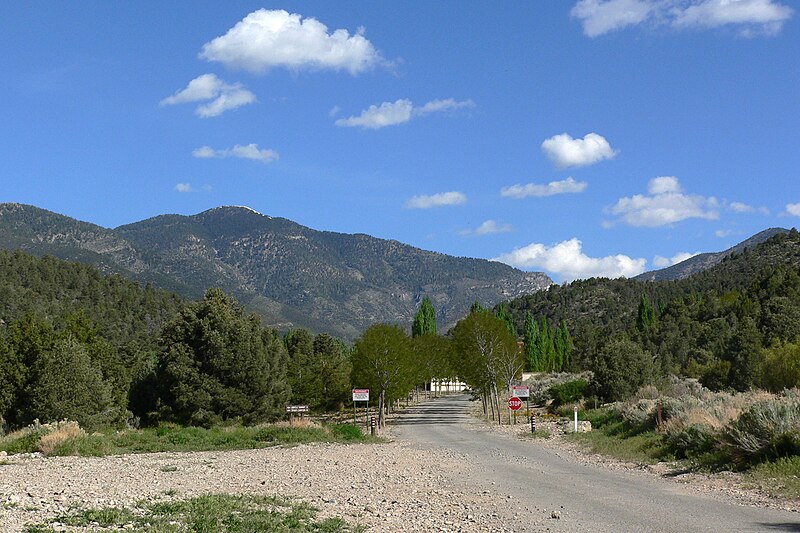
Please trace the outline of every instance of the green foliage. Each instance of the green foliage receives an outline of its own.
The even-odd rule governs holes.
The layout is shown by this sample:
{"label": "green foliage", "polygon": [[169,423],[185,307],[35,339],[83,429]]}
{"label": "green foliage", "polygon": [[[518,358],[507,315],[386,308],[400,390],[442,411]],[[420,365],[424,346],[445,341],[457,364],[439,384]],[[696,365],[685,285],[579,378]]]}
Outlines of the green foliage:
{"label": "green foliage", "polygon": [[309,331],[302,328],[288,331],[283,339],[288,355],[287,377],[288,385],[291,391],[291,403],[297,405],[308,401],[305,396],[310,388],[308,384],[313,378],[311,366],[313,362],[313,338]]}
{"label": "green foliage", "polygon": [[762,351],[762,364],[760,374],[760,386],[773,392],[779,392],[785,389],[800,387],[800,343],[778,343]]}
{"label": "green foliage", "polygon": [[496,316],[502,320],[505,324],[510,333],[515,337],[517,336],[517,330],[513,315],[511,313],[508,308],[508,302],[503,302],[496,307],[495,312]]}
{"label": "green foliage", "polygon": [[412,326],[412,337],[416,337],[424,335],[436,335],[437,330],[436,321],[436,313],[432,303],[428,297],[424,297],[421,304],[420,308],[416,314]]}
{"label": "green foliage", "polygon": [[[51,519],[50,523],[57,523],[79,528],[99,526],[110,529],[121,529],[132,526],[137,531],[156,533],[170,531],[227,532],[248,532],[289,531],[298,533],[315,532],[341,533],[362,530],[357,527],[351,527],[340,517],[332,517],[322,520],[316,518],[317,510],[303,503],[295,503],[289,500],[273,496],[216,494],[207,494],[184,500],[142,502],[137,505],[135,510],[124,507],[77,509]],[[45,523],[29,527],[28,531],[45,530]]]}
{"label": "green foliage", "polygon": [[324,333],[316,336],[313,342],[313,362],[310,366],[310,373],[311,379],[307,389],[309,393],[309,402],[313,405],[329,408],[341,408],[350,396],[351,386],[352,363],[347,353],[342,350],[342,345],[335,339],[329,335]]}
{"label": "green foliage", "polygon": [[504,321],[488,312],[473,312],[458,323],[452,332],[454,347],[457,357],[457,373],[470,386],[479,390],[488,391],[499,385],[505,386],[510,384],[508,376],[504,376],[502,371],[506,361],[514,361],[518,356],[515,336],[510,333]]}
{"label": "green foliage", "polygon": [[[288,426],[284,425],[232,426],[206,428],[198,427],[187,427],[165,424],[160,426],[138,430],[106,431],[74,436],[60,442],[47,455],[59,456],[64,455],[99,456],[137,453],[207,451],[249,449],[317,442],[332,443],[363,442],[380,442],[380,440],[363,434],[358,427],[347,424],[338,424],[331,426]],[[31,427],[5,437],[0,437],[0,450],[5,450],[10,454],[40,451],[40,440],[54,431],[53,425]]]}
{"label": "green foliage", "polygon": [[769,461],[761,463],[753,467],[748,473],[751,480],[764,489],[773,496],[794,499],[800,498],[800,456],[789,457],[781,458],[775,461]]}
{"label": "green foliage", "polygon": [[653,463],[666,460],[674,459],[660,437],[653,429],[631,424],[623,419],[620,415],[612,411],[604,409],[588,411],[583,417],[591,422],[593,430],[587,433],[571,433],[568,438],[575,441],[592,452],[610,456],[623,460],[644,463]]}
{"label": "green foliage", "polygon": [[274,332],[264,329],[255,315],[246,316],[238,304],[218,289],[210,289],[202,301],[189,305],[176,319],[166,326],[161,335],[162,351],[157,372],[161,405],[160,418],[190,425],[210,426],[220,421],[241,418],[246,424],[271,419],[280,415],[288,396],[286,381],[287,354],[283,344]]}
{"label": "green foliage", "polygon": [[618,401],[626,399],[633,395],[642,386],[656,383],[658,378],[657,370],[650,355],[641,349],[639,345],[623,336],[608,341],[599,352],[594,360],[593,369],[592,391],[605,401]]}
{"label": "green foliage", "polygon": [[644,294],[642,294],[640,300],[638,308],[636,324],[637,329],[641,332],[647,332],[656,325],[656,317],[654,308],[648,297]]}
{"label": "green foliage", "polygon": [[85,346],[73,338],[68,338],[57,343],[53,350],[39,357],[31,369],[32,377],[26,390],[24,420],[31,421],[36,418],[46,421],[53,421],[66,419],[78,421],[81,426],[91,431],[109,425],[118,418],[119,414],[113,403],[111,383],[103,378],[102,372],[97,364],[92,361]]}
{"label": "green foliage", "polygon": [[557,407],[562,405],[576,402],[584,398],[589,388],[589,384],[586,380],[581,379],[570,381],[551,387],[548,391],[549,396],[553,399],[553,405]]}
{"label": "green foliage", "polygon": [[738,465],[747,465],[770,459],[800,455],[800,395],[795,392],[782,397],[760,401],[750,406],[724,431],[721,441]]}
{"label": "green foliage", "polygon": [[777,342],[796,342],[800,329],[800,233],[793,231],[776,235],[757,246],[732,255],[713,267],[682,280],[646,282],[630,279],[588,279],[550,288],[510,302],[508,307],[518,323],[525,322],[526,356],[533,370],[547,368],[547,346],[543,350],[529,341],[535,337],[544,338],[546,334],[535,334],[528,314],[539,319],[536,327],[540,330],[544,318],[551,324],[563,324],[568,319],[574,347],[569,369],[590,369],[597,354],[610,338],[624,337],[639,345],[642,351],[649,353],[662,373],[681,373],[701,378],[704,384],[715,389],[746,390],[760,383],[760,346],[773,346]]}
{"label": "green foliage", "polygon": [[387,401],[403,397],[415,386],[416,371],[412,346],[409,338],[402,329],[397,326],[385,324],[376,324],[367,329],[355,343],[352,362],[353,366],[353,383],[359,388],[363,387],[377,392],[379,413],[378,423],[381,428],[384,424],[384,407]]}
{"label": "green foliage", "polygon": [[452,341],[447,337],[435,335],[424,335],[412,338],[413,360],[413,365],[416,370],[416,383],[428,383],[435,379],[444,379],[454,377],[457,372],[453,369],[454,359]]}

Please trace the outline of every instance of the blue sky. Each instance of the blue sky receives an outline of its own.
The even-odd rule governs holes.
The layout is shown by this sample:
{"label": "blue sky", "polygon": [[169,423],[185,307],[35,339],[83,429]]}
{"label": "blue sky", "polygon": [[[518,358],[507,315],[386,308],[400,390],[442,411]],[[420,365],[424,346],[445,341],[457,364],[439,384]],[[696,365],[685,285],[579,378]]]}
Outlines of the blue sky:
{"label": "blue sky", "polygon": [[0,86],[0,200],[27,203],[110,228],[164,213],[193,214],[218,205],[245,205],[267,215],[285,217],[320,230],[370,234],[453,255],[498,259],[527,270],[545,270],[558,281],[598,275],[631,276],[698,252],[722,250],[767,227],[796,227],[800,214],[798,135],[800,131],[800,5],[786,0],[582,0],[578,2],[105,2],[29,2],[0,5],[0,61],[5,81]]}

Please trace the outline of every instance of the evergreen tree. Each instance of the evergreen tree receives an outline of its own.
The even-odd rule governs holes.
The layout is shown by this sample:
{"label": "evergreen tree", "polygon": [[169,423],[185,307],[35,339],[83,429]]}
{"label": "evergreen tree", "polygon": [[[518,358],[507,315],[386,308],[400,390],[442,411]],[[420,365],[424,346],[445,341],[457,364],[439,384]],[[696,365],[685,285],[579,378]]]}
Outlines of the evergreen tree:
{"label": "evergreen tree", "polygon": [[4,430],[4,426],[8,419],[12,408],[17,402],[25,382],[26,368],[22,363],[19,356],[0,334],[0,433]]}
{"label": "evergreen tree", "polygon": [[312,387],[311,383],[314,379],[312,367],[313,363],[313,338],[307,330],[301,328],[287,332],[284,338],[284,343],[288,353],[288,362],[287,379],[291,394],[291,403],[299,404],[309,401],[305,398]]}
{"label": "evergreen tree", "polygon": [[728,385],[738,391],[747,391],[757,383],[761,351],[761,339],[754,320],[747,316],[738,327],[727,348],[724,359],[730,363],[730,369],[728,377]]}
{"label": "evergreen tree", "polygon": [[90,431],[105,427],[118,418],[118,408],[114,405],[112,384],[104,380],[101,369],[93,363],[85,346],[71,336],[56,343],[52,350],[41,355],[32,369],[32,378],[29,382],[25,395],[26,403],[24,421],[30,424],[35,418],[47,423],[65,419],[77,421],[82,427]]}
{"label": "evergreen tree", "polygon": [[[348,356],[342,351],[340,343],[328,334],[319,334],[313,340],[313,362],[310,367],[313,377],[309,395],[313,400],[313,405],[330,408],[341,408],[349,397],[351,383],[352,365]],[[311,399],[307,400],[312,403]]]}
{"label": "evergreen tree", "polygon": [[487,310],[480,302],[476,300],[471,306],[470,309],[470,314],[475,313],[480,313],[487,312]]}
{"label": "evergreen tree", "polygon": [[161,336],[162,350],[158,372],[162,417],[185,424],[208,426],[223,420],[240,418],[247,424],[278,417],[289,392],[286,381],[287,355],[282,342],[274,332],[264,329],[256,315],[245,315],[241,307],[219,289],[210,289],[203,300],[187,307],[178,318],[166,326]]}
{"label": "evergreen tree", "polygon": [[637,315],[636,326],[639,331],[643,333],[650,330],[656,324],[655,310],[649,298],[643,293],[640,298]]}
{"label": "evergreen tree", "polygon": [[592,386],[593,392],[606,401],[620,401],[628,399],[642,386],[655,383],[658,377],[658,373],[650,355],[643,350],[638,344],[623,336],[619,336],[608,341],[597,354],[593,363],[593,371]]}

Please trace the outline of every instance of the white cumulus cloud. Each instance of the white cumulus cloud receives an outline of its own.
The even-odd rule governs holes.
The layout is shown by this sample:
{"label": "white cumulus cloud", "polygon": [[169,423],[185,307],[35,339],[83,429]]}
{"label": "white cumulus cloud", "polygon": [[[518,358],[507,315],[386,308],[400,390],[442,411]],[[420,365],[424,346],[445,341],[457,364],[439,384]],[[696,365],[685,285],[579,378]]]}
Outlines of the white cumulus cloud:
{"label": "white cumulus cloud", "polygon": [[191,154],[197,158],[225,158],[232,157],[260,161],[266,163],[274,161],[278,159],[279,155],[277,151],[270,149],[259,149],[256,143],[252,143],[247,145],[236,145],[232,148],[228,149],[214,149],[209,146],[203,146],[194,150]]}
{"label": "white cumulus cloud", "polygon": [[590,133],[581,138],[574,139],[567,132],[552,137],[543,141],[541,147],[546,156],[554,163],[557,168],[578,167],[590,165],[606,159],[613,159],[618,152],[612,148],[604,137],[595,133]]}
{"label": "white cumulus cloud", "polygon": [[584,181],[579,182],[574,180],[571,176],[566,179],[559,181],[553,181],[546,184],[538,184],[530,183],[525,185],[517,184],[503,187],[500,192],[502,197],[508,197],[520,199],[531,196],[538,197],[543,197],[561,194],[575,193],[579,193],[586,189],[588,183]]}
{"label": "white cumulus cloud", "polygon": [[176,192],[183,193],[193,193],[203,191],[208,192],[212,190],[212,187],[209,185],[202,185],[199,189],[194,186],[191,183],[185,182],[183,183],[177,183],[173,188]]}
{"label": "white cumulus cloud", "polygon": [[373,45],[364,35],[364,29],[360,28],[352,35],[345,29],[338,29],[329,33],[327,26],[313,18],[304,18],[299,14],[278,10],[260,9],[249,14],[226,33],[205,44],[200,54],[201,59],[220,62],[231,68],[237,68],[260,74],[276,67],[283,67],[292,70],[313,69],[346,70],[353,76],[380,64],[387,63]]}
{"label": "white cumulus cloud", "polygon": [[482,236],[485,235],[509,232],[513,230],[512,224],[501,224],[491,219],[485,221],[474,230],[467,229],[460,232],[460,234],[465,236],[470,235]]}
{"label": "white cumulus cloud", "polygon": [[738,202],[732,202],[729,206],[731,210],[737,213],[749,213],[755,211],[754,207],[744,203]]}
{"label": "white cumulus cloud", "polygon": [[227,111],[255,102],[256,98],[254,94],[238,83],[228,84],[213,74],[204,74],[190,81],[186,88],[177,91],[173,95],[161,100],[160,105],[170,105],[206,101],[207,103],[196,108],[195,113],[202,118],[218,116]]}
{"label": "white cumulus cloud", "polygon": [[686,260],[699,254],[701,252],[688,253],[690,252],[679,252],[673,256],[669,258],[658,255],[655,256],[653,260],[653,265],[659,268],[663,268],[671,266]]}
{"label": "white cumulus cloud", "polygon": [[673,25],[677,27],[687,27],[712,28],[729,25],[739,25],[742,29],[742,35],[751,36],[761,33],[768,35],[775,35],[781,30],[783,23],[793,16],[792,8],[770,0],[705,0],[700,2],[695,2],[682,9],[678,8],[673,11],[674,15]]}
{"label": "white cumulus cloud", "polygon": [[422,195],[414,196],[406,202],[406,207],[410,209],[422,209],[453,205],[457,205],[466,203],[467,197],[464,193],[456,191],[451,191],[429,195]]}
{"label": "white cumulus cloud", "polygon": [[800,216],[800,203],[796,203],[792,204],[791,203],[786,205],[786,210],[788,214],[795,216]]}
{"label": "white cumulus cloud", "polygon": [[715,28],[726,26],[738,28],[740,35],[747,37],[759,35],[774,35],[780,32],[784,23],[794,15],[794,9],[774,0],[579,0],[570,11],[571,16],[580,20],[585,36],[594,37],[628,27],[647,23],[653,26],[662,26],[667,25],[677,29],[694,28],[698,29]]}
{"label": "white cumulus cloud", "polygon": [[619,199],[617,203],[607,210],[612,214],[618,216],[620,220],[632,226],[657,227],[674,223],[691,218],[698,218],[712,220],[719,218],[718,208],[719,204],[717,198],[685,194],[676,177],[659,177],[650,180],[647,195],[636,195]]}
{"label": "white cumulus cloud", "polygon": [[411,119],[413,109],[413,105],[411,101],[406,99],[400,99],[392,103],[388,102],[383,102],[380,106],[372,105],[358,116],[354,116],[338,119],[334,122],[337,126],[356,127],[360,127],[368,129],[378,129],[389,126],[405,123]]}
{"label": "white cumulus cloud", "polygon": [[653,3],[646,0],[579,0],[570,12],[571,16],[581,20],[585,36],[594,37],[632,25],[642,23],[650,17],[654,9]]}
{"label": "white cumulus cloud", "polygon": [[516,248],[510,252],[492,259],[519,268],[541,268],[560,277],[562,281],[568,281],[593,277],[605,277],[614,278],[635,276],[645,271],[646,265],[646,260],[642,258],[634,258],[624,255],[616,255],[598,258],[594,258],[587,255],[582,251],[582,242],[575,238],[549,246],[536,242],[524,247]]}
{"label": "white cumulus cloud", "polygon": [[359,115],[346,118],[341,118],[335,121],[336,126],[353,127],[361,127],[367,129],[376,129],[406,123],[416,116],[421,117],[432,113],[452,111],[463,108],[471,108],[476,105],[470,100],[458,101],[451,98],[443,100],[433,100],[421,106],[414,106],[411,100],[405,99],[399,99],[394,102],[384,102],[379,105],[372,105]]}

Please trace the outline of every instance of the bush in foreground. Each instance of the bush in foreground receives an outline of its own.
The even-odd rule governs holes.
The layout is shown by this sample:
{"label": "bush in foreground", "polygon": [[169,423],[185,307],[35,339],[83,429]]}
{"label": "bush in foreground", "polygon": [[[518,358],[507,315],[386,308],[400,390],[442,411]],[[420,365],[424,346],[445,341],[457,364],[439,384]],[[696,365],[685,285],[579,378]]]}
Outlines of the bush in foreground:
{"label": "bush in foreground", "polygon": [[340,424],[329,426],[310,424],[300,427],[282,423],[249,427],[235,426],[207,428],[185,427],[169,424],[147,429],[85,434],[76,423],[67,421],[56,424],[32,426],[0,438],[0,449],[10,453],[41,452],[47,455],[60,456],[68,455],[99,456],[114,454],[136,453],[254,449],[275,446],[288,446],[313,442],[331,443],[382,442],[381,439],[364,435],[359,427],[348,424]]}

